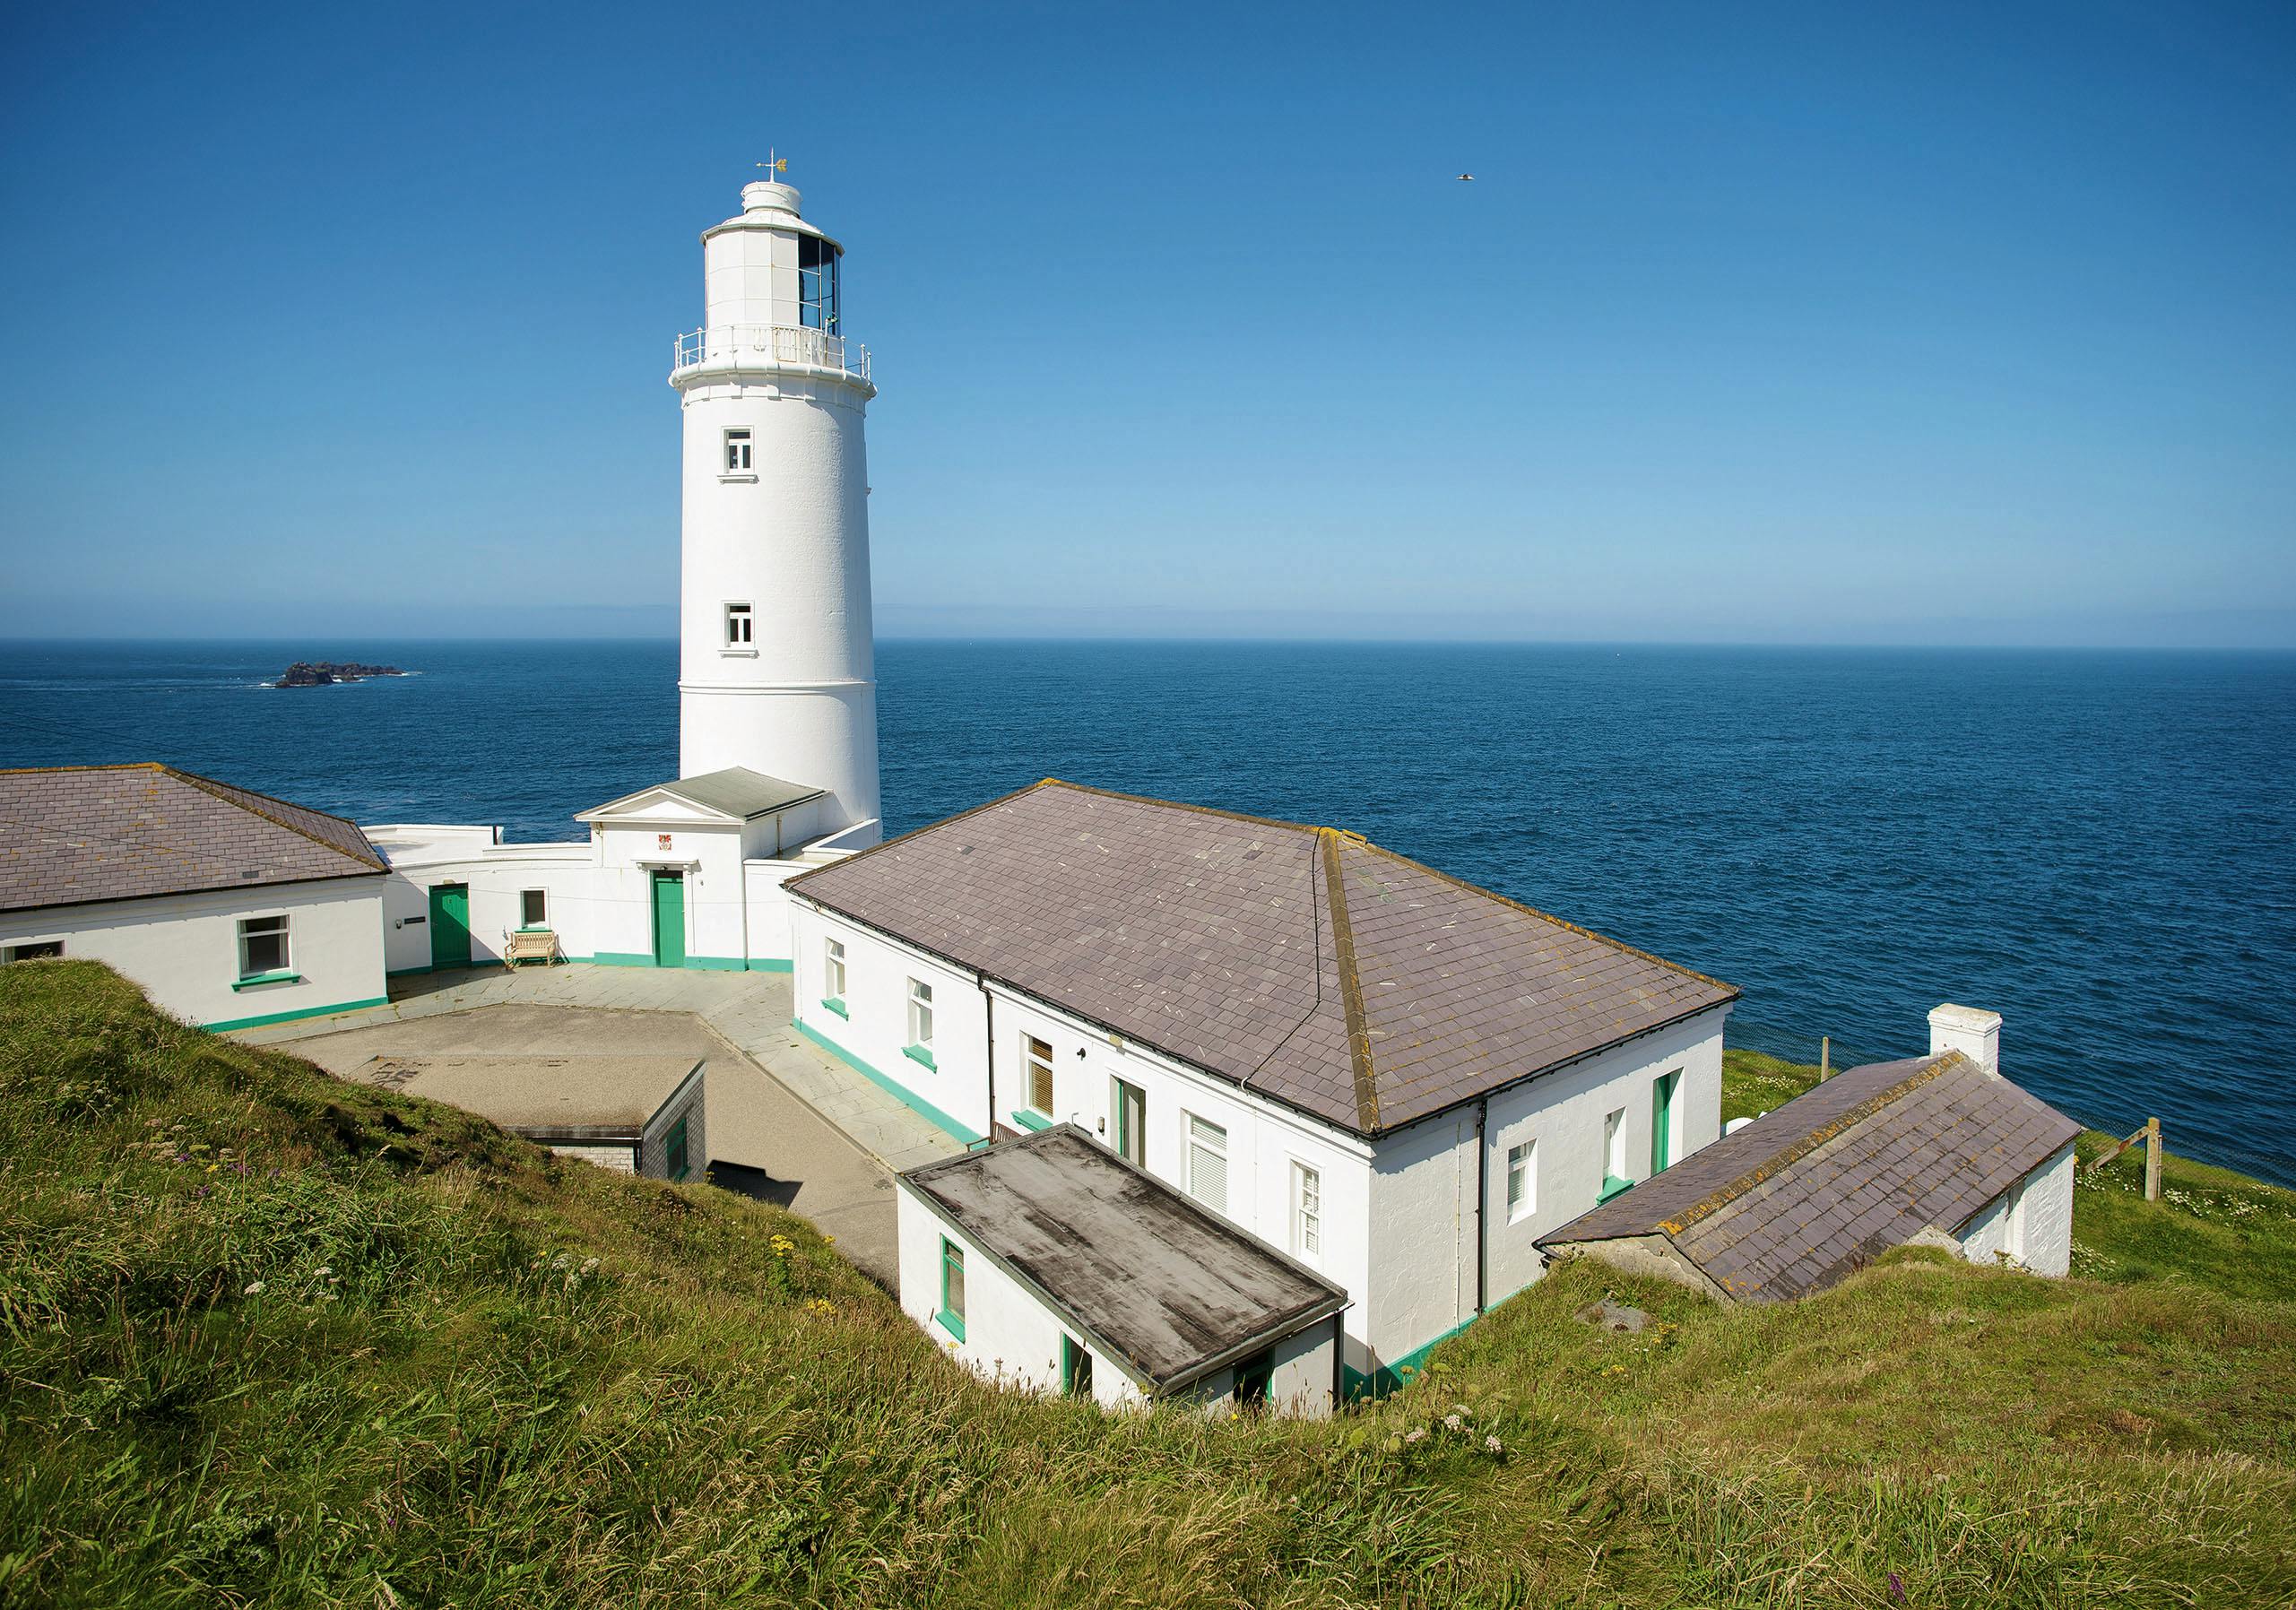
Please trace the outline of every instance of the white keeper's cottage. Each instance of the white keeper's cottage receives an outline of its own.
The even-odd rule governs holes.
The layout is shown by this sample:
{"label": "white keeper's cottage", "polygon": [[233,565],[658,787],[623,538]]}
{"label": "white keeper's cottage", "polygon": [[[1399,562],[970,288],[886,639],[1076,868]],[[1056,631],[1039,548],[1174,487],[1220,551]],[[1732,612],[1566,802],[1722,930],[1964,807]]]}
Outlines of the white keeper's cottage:
{"label": "white keeper's cottage", "polygon": [[1473,887],[1343,833],[1048,782],[791,879],[799,1027],[962,1139],[982,1142],[1065,1123],[1347,1291],[1341,1359],[1348,1389],[1391,1384],[1437,1343],[1540,1274],[1538,1238],[1717,1138],[1724,1025],[1736,989]]}

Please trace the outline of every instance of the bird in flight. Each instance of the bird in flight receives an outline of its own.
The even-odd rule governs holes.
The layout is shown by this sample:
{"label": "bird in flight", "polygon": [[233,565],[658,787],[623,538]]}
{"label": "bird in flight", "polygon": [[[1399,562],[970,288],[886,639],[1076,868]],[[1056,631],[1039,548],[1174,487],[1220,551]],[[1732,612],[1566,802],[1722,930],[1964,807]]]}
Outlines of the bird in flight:
{"label": "bird in flight", "polygon": [[1473,182],[1477,177],[1472,172],[1463,172],[1455,177],[1460,182]]}

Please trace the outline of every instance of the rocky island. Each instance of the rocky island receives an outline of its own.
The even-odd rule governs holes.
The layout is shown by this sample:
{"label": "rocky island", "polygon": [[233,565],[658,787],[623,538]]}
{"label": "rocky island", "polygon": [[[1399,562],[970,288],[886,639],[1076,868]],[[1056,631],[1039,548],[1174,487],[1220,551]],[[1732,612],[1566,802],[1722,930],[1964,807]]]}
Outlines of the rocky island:
{"label": "rocky island", "polygon": [[299,662],[290,665],[273,687],[312,687],[359,681],[370,678],[403,676],[410,673],[394,666],[347,662]]}

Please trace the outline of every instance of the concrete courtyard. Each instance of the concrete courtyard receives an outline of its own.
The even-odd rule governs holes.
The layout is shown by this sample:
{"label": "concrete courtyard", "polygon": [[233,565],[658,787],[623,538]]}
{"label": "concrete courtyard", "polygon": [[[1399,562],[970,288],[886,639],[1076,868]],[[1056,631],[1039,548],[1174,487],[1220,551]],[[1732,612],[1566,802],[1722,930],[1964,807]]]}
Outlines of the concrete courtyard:
{"label": "concrete courtyard", "polygon": [[387,1007],[242,1033],[233,1037],[292,1050],[337,1075],[347,1075],[374,1056],[676,1054],[706,1058],[706,1129],[711,1163],[736,1164],[727,1177],[811,1220],[863,1271],[891,1290],[897,1282],[892,1172],[957,1153],[960,1145],[853,1069],[807,1042],[792,1026],[788,974],[614,968],[578,965],[420,976],[401,982]]}

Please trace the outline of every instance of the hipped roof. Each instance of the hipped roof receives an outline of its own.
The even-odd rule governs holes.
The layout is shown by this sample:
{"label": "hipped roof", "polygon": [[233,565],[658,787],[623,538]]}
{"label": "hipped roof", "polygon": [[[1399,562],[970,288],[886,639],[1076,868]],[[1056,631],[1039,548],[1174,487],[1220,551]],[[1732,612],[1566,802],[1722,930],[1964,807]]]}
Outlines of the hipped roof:
{"label": "hipped roof", "polygon": [[793,894],[1274,1099],[1364,1136],[1389,1130],[1737,998],[1737,989],[1418,864],[1346,833],[1047,781],[787,881]]}

